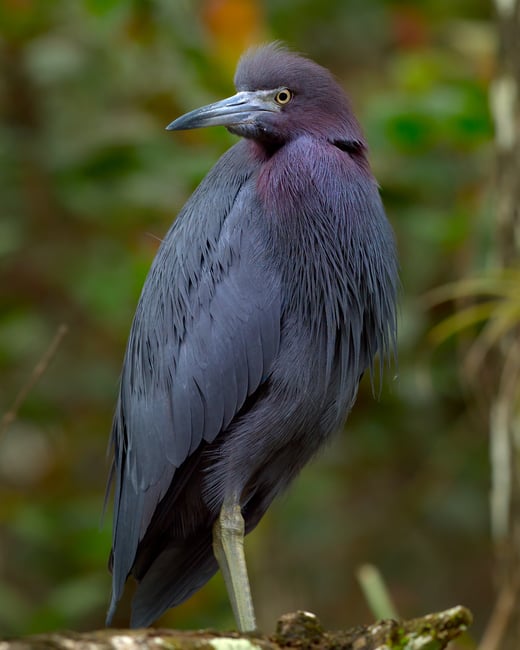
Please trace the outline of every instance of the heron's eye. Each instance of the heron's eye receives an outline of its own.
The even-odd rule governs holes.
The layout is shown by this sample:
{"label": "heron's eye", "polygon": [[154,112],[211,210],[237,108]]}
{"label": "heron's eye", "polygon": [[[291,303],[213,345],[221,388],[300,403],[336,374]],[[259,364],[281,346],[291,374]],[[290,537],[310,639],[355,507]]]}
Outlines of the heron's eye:
{"label": "heron's eye", "polygon": [[282,88],[284,89],[279,90],[275,97],[275,101],[280,105],[284,105],[288,104],[291,100],[293,96],[293,95],[292,91],[287,88]]}

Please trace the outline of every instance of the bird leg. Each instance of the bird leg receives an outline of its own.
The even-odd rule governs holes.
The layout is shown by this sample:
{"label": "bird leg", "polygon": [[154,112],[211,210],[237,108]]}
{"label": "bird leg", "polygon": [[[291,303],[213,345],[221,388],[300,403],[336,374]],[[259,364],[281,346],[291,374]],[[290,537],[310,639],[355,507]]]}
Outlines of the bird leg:
{"label": "bird leg", "polygon": [[256,630],[256,624],[243,547],[245,526],[238,499],[235,494],[232,498],[226,498],[213,528],[213,550],[224,579],[237,625],[240,632],[250,632]]}

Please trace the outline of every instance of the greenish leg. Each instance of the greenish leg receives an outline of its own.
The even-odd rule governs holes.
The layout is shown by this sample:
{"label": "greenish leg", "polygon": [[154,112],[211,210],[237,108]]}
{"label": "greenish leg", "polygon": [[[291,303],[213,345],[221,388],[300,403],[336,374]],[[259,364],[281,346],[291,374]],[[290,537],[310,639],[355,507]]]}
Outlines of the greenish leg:
{"label": "greenish leg", "polygon": [[237,497],[225,500],[218,518],[213,527],[213,550],[223,576],[237,625],[240,632],[250,632],[256,630],[256,624],[243,547],[245,526],[240,507]]}

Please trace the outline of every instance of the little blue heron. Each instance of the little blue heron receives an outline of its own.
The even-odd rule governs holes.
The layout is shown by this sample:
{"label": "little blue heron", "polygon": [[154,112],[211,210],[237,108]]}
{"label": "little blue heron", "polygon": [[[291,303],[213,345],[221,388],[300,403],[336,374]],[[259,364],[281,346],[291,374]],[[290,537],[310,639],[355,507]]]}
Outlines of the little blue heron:
{"label": "little blue heron", "polygon": [[394,241],[366,155],[366,143],[344,92],[327,69],[275,43],[248,51],[239,62],[235,78],[236,95],[195,110],[173,121],[166,129],[181,130],[220,125],[242,138],[220,158],[187,202],[162,242],[143,288],[129,336],[112,430],[113,462],[111,477],[115,486],[113,540],[110,564],[113,577],[112,598],[107,621],[111,620],[129,574],[138,582],[133,604],[131,626],[145,626],[201,588],[220,566],[239,630],[252,631],[256,626],[243,549],[243,536],[254,529],[274,499],[347,418],[365,370],[373,368],[374,356],[391,357],[395,346],[397,265]]}

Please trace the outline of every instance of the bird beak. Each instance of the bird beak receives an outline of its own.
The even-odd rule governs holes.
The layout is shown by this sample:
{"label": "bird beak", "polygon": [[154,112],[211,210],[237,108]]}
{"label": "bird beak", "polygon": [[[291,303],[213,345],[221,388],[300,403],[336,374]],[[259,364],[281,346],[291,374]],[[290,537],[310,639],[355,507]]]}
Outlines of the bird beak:
{"label": "bird beak", "polygon": [[275,112],[279,110],[278,105],[273,101],[272,91],[261,90],[257,91],[242,91],[228,98],[191,111],[173,121],[167,126],[165,130],[185,130],[213,126],[230,126],[252,122],[257,113],[266,111]]}

